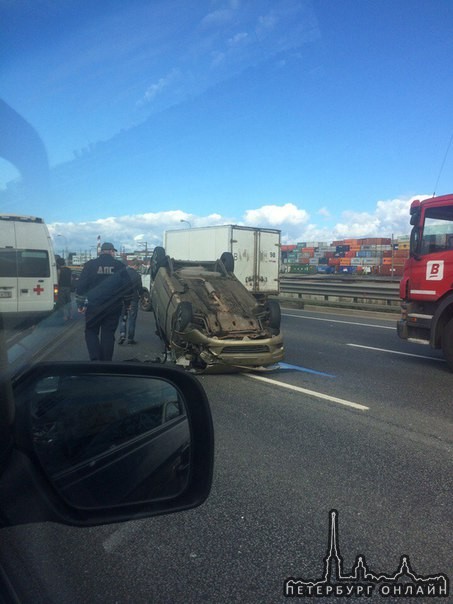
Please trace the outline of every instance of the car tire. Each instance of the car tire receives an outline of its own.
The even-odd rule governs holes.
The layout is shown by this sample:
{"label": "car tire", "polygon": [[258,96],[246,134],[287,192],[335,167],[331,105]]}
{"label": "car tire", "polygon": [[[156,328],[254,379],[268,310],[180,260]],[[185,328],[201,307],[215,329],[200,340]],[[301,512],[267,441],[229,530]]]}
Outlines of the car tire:
{"label": "car tire", "polygon": [[150,294],[151,293],[146,290],[141,294],[140,299],[140,309],[143,311],[148,312],[152,310],[152,307]]}
{"label": "car tire", "polygon": [[281,323],[281,310],[279,302],[276,300],[271,299],[267,301],[266,308],[268,315],[269,327],[272,329],[279,330]]}
{"label": "car tire", "polygon": [[173,331],[179,332],[183,332],[192,320],[193,318],[193,311],[192,304],[187,301],[181,301],[177,306],[175,312],[173,316],[172,323]]}
{"label": "car tire", "polygon": [[453,371],[453,318],[451,318],[446,325],[442,335],[442,350],[450,371]]}
{"label": "car tire", "polygon": [[165,249],[160,246],[155,247],[152,255],[150,265],[151,263],[151,276],[152,280],[154,280],[160,268],[165,266],[167,262],[167,258],[166,256]]}
{"label": "car tire", "polygon": [[228,252],[223,252],[220,258],[221,262],[224,264],[225,268],[228,273],[234,273],[234,265],[235,267],[234,257],[232,253]]}

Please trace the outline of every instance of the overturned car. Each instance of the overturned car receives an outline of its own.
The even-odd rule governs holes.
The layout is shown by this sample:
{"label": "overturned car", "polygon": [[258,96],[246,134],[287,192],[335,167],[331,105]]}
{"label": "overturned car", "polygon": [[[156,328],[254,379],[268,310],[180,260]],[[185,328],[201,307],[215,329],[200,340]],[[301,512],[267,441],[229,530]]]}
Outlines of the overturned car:
{"label": "overturned car", "polygon": [[255,298],[234,275],[234,260],[232,254],[224,253],[219,260],[198,262],[175,260],[165,255],[165,249],[155,248],[151,264],[150,306],[155,316],[157,332],[176,363],[198,371],[212,370],[217,372],[269,367],[284,358],[283,338],[280,329],[280,306],[276,300]]}

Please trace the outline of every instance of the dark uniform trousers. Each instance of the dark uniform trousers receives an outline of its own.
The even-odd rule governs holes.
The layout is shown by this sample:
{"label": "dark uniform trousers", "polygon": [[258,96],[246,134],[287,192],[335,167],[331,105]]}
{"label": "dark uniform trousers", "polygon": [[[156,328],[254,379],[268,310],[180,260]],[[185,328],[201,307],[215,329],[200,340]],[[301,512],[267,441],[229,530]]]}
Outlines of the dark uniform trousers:
{"label": "dark uniform trousers", "polygon": [[85,338],[90,360],[111,361],[113,356],[114,346],[114,335],[118,325],[121,311],[121,305],[112,307],[105,308],[88,304],[85,315]]}

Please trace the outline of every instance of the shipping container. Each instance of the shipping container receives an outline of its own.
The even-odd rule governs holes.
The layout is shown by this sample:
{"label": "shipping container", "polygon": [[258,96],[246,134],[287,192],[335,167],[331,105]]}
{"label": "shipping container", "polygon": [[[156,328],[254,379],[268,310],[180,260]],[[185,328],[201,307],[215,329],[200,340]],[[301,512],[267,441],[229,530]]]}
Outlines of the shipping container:
{"label": "shipping container", "polygon": [[316,272],[316,267],[307,264],[305,265],[291,265],[289,271],[290,273],[305,274],[312,274]]}
{"label": "shipping container", "polygon": [[335,268],[332,266],[331,266],[324,264],[320,264],[317,268],[318,273],[326,273],[330,274],[334,272]]}

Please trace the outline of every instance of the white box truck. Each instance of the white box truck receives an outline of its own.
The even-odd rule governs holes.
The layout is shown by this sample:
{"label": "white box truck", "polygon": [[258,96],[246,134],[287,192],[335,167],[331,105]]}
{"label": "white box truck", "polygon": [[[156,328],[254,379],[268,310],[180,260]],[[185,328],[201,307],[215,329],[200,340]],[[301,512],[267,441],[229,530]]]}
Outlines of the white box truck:
{"label": "white box truck", "polygon": [[218,226],[169,230],[164,233],[164,246],[167,255],[178,260],[203,261],[215,260],[221,257],[223,252],[230,252],[234,259],[234,274],[245,286],[249,291],[256,295],[277,295],[279,291],[280,249],[280,237],[282,233],[278,230],[248,227],[233,225],[223,225]]}
{"label": "white box truck", "polygon": [[[279,295],[280,251],[281,231],[274,229],[258,228],[233,225],[222,225],[205,227],[176,229],[165,231],[163,244],[165,254],[176,260],[193,261],[212,261],[220,258],[225,251],[231,253],[234,259],[234,274],[257,299],[263,299],[270,295]],[[149,273],[142,276],[143,286],[146,291],[142,297],[141,306],[143,310],[151,310],[149,295],[151,284],[151,277]]]}
{"label": "white box truck", "polygon": [[41,317],[50,314],[54,309],[58,293],[58,280],[56,263],[51,239],[46,225],[42,219],[37,217],[0,214],[0,312],[9,315],[26,318]]}

